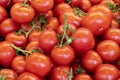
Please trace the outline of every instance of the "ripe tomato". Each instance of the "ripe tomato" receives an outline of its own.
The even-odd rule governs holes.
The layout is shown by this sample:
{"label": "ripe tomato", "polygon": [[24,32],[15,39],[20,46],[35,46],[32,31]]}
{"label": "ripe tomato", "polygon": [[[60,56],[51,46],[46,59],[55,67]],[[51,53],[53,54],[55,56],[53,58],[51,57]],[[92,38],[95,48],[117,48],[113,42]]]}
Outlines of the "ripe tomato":
{"label": "ripe tomato", "polygon": [[68,76],[67,71],[69,74],[70,70],[70,67],[66,66],[57,66],[59,67],[54,67],[52,71],[50,80],[64,80],[68,79]]}
{"label": "ripe tomato", "polygon": [[94,75],[95,79],[96,80],[117,80],[117,79],[119,75],[119,71],[118,70],[114,65],[110,64],[102,64],[98,66],[96,70]]}
{"label": "ripe tomato", "polygon": [[120,47],[119,46],[115,41],[111,40],[103,40],[105,41],[101,41],[97,46],[97,49],[96,50],[101,57],[104,62],[113,62],[119,58],[120,56]]}
{"label": "ripe tomato", "polygon": [[88,0],[92,3],[90,4],[96,5],[94,4],[98,4],[102,1],[100,0]]}
{"label": "ripe tomato", "polygon": [[71,6],[69,4],[65,3],[61,3],[57,5],[54,7],[54,8],[53,12],[55,17],[59,18],[60,15],[65,13],[66,12],[73,12],[73,10]]}
{"label": "ripe tomato", "polygon": [[57,45],[58,41],[56,32],[52,30],[44,30],[44,32],[43,30],[39,36],[39,47],[46,53],[50,53],[53,47]]}
{"label": "ripe tomato", "polygon": [[59,47],[55,46],[52,50],[51,53],[51,59],[53,59],[53,61],[60,65],[68,65],[72,62],[75,57],[75,53],[71,46],[65,46]]}
{"label": "ripe tomato", "polygon": [[4,7],[4,8],[8,8],[12,6],[12,0],[1,0],[0,3],[0,5]]}
{"label": "ripe tomato", "polygon": [[34,16],[35,16],[35,12],[33,8],[32,9],[31,5],[26,4],[26,6],[22,3],[15,3],[10,10],[10,13],[12,20],[18,23],[27,23],[33,20]]}
{"label": "ripe tomato", "polygon": [[4,19],[8,18],[8,14],[5,8],[1,6],[0,7],[0,24]]}
{"label": "ripe tomato", "polygon": [[41,77],[41,79],[34,74],[29,72],[25,72],[21,74],[20,74],[18,78],[18,80],[43,80]]}
{"label": "ripe tomato", "polygon": [[4,37],[6,37],[6,35],[14,31],[18,31],[19,27],[17,23],[16,23],[10,18],[6,18],[8,19],[3,20],[0,25],[0,35]]}
{"label": "ripe tomato", "polygon": [[48,11],[52,9],[53,8],[54,0],[31,0],[30,3],[36,11],[43,13]]}
{"label": "ripe tomato", "polygon": [[10,42],[15,45],[15,46],[24,48],[26,45],[28,41],[27,40],[27,39],[24,34],[19,34],[15,32],[12,32],[8,34],[5,38],[6,41]]}
{"label": "ripe tomato", "polygon": [[52,60],[48,59],[50,58],[45,55],[41,53],[36,53],[38,52],[30,54],[26,60],[25,69],[29,72],[33,73],[39,77],[41,77],[46,76],[51,69],[51,64],[52,66],[51,61]]}
{"label": "ripe tomato", "polygon": [[116,21],[118,20],[112,19],[111,26],[113,28],[119,28],[119,23]]}
{"label": "ripe tomato", "polygon": [[[11,69],[1,69],[0,72],[0,77],[6,77],[5,80],[17,80],[17,74]],[[2,80],[2,79],[1,78],[1,80]]]}
{"label": "ripe tomato", "polygon": [[9,42],[5,41],[1,41],[3,42],[0,42],[0,46],[1,44],[0,49],[0,65],[2,65],[4,67],[10,67],[13,59],[14,59],[15,55],[15,50],[11,47]]}
{"label": "ripe tomato", "polygon": [[80,3],[81,5],[82,0],[71,0],[70,5],[74,7],[79,7]]}
{"label": "ripe tomato", "polygon": [[91,76],[87,74],[79,74],[76,76],[75,77],[73,80],[92,80]]}
{"label": "ripe tomato", "polygon": [[79,52],[80,55],[80,52],[85,52],[86,51],[94,48],[95,42],[92,32],[88,29],[86,28],[78,28],[71,36],[71,38],[76,39],[72,41],[71,45],[75,51]]}
{"label": "ripe tomato", "polygon": [[15,56],[12,62],[11,66],[14,71],[18,74],[20,74],[26,71],[25,69],[25,65],[26,61],[25,56],[19,55],[17,56]]}
{"label": "ripe tomato", "polygon": [[120,29],[118,28],[109,28],[104,34],[104,39],[108,40],[112,40],[116,42],[120,45]]}
{"label": "ripe tomato", "polygon": [[[82,64],[83,68],[89,72],[94,72],[97,67],[101,64],[102,64],[102,59],[98,53],[92,50],[91,50],[87,51],[87,52],[83,54],[82,59]],[[90,65],[91,65],[91,66],[90,67]]]}
{"label": "ripe tomato", "polygon": [[53,10],[50,10],[46,12],[44,16],[46,17],[44,18],[48,18],[47,19],[54,16],[53,14]]}
{"label": "ripe tomato", "polygon": [[28,0],[12,0],[13,3],[23,3],[24,1],[28,2]]}

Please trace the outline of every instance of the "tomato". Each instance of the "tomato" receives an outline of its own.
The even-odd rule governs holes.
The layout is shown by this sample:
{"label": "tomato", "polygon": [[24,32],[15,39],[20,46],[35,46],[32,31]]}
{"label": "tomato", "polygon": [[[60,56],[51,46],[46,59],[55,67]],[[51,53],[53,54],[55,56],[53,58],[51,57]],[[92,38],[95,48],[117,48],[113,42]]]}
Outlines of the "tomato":
{"label": "tomato", "polygon": [[41,77],[41,79],[34,74],[29,72],[25,72],[21,74],[20,74],[18,78],[18,80],[43,80]]}
{"label": "tomato", "polygon": [[31,41],[26,45],[25,50],[29,51],[33,50],[37,50],[41,52],[43,52],[41,48],[39,46],[39,42],[37,41]]}
{"label": "tomato", "polygon": [[30,41],[38,41],[39,40],[39,36],[41,33],[42,32],[38,29],[35,29],[31,32],[30,33],[28,39]]}
{"label": "tomato", "polygon": [[81,0],[80,9],[81,9],[85,12],[89,12],[88,11],[92,6],[89,0]]}
{"label": "tomato", "polygon": [[76,76],[75,77],[73,80],[92,80],[91,76],[87,74],[79,74]]}
{"label": "tomato", "polygon": [[16,23],[10,18],[6,18],[8,19],[3,20],[0,25],[0,35],[4,37],[6,37],[6,35],[14,31],[18,31],[19,27],[17,23]]}
{"label": "tomato", "polygon": [[15,50],[11,47],[9,42],[5,41],[1,41],[3,42],[0,42],[0,46],[1,44],[0,49],[0,65],[2,65],[4,67],[10,67],[13,59],[14,59],[15,55]]}
{"label": "tomato", "polygon": [[30,3],[36,11],[43,13],[48,11],[52,9],[53,8],[54,0],[31,0]]}
{"label": "tomato", "polygon": [[114,65],[110,64],[102,64],[98,66],[96,70],[94,75],[95,79],[96,80],[117,80],[117,79],[119,75],[119,71],[118,70]]}
{"label": "tomato", "polygon": [[13,60],[11,65],[13,70],[18,74],[20,74],[26,71],[25,69],[25,65],[26,61],[25,56],[19,55],[17,56],[15,56]]}
{"label": "tomato", "polygon": [[59,67],[54,67],[52,71],[50,80],[64,80],[68,79],[68,74],[66,72],[70,73],[68,72],[70,72],[70,67],[66,66],[57,66]]}
{"label": "tomato", "polygon": [[82,27],[81,26],[82,17],[80,17],[74,14],[74,12],[67,12],[62,14],[61,14],[59,18],[60,23],[63,24],[65,21],[65,14],[66,16],[66,21],[71,24],[75,25],[78,29],[78,27]]}
{"label": "tomato", "polygon": [[70,5],[74,7],[79,7],[79,5],[80,5],[82,1],[80,0],[71,0]]}
{"label": "tomato", "polygon": [[120,56],[120,47],[119,46],[115,41],[111,40],[103,40],[105,41],[101,41],[97,46],[97,49],[96,50],[101,57],[104,62],[113,62],[119,58]]}
{"label": "tomato", "polygon": [[93,5],[98,4],[102,1],[100,0],[89,0]]}
{"label": "tomato", "polygon": [[54,16],[53,14],[53,10],[50,10],[46,12],[45,15],[45,16],[47,19]]}
{"label": "tomato", "polygon": [[65,13],[66,12],[73,12],[73,10],[71,6],[69,4],[65,3],[61,3],[57,5],[54,7],[54,8],[53,12],[55,17],[59,18],[60,15]]}
{"label": "tomato", "polygon": [[0,3],[0,5],[4,7],[4,8],[8,8],[12,6],[12,0],[1,0]]}
{"label": "tomato", "polygon": [[53,59],[53,61],[60,65],[68,65],[72,62],[75,57],[75,53],[71,46],[70,46],[56,47],[56,46],[52,49],[51,54],[51,59]]}
{"label": "tomato", "polygon": [[116,42],[120,45],[120,29],[118,28],[110,28],[105,32],[104,37],[104,39],[108,40],[112,40]]}
{"label": "tomato", "polygon": [[10,42],[15,45],[15,46],[24,48],[26,45],[28,41],[27,40],[27,39],[24,34],[20,34],[15,32],[12,32],[8,34],[5,38],[5,40]]}
{"label": "tomato", "polygon": [[55,31],[56,31],[59,24],[59,22],[58,18],[54,17],[50,17],[47,22],[48,22],[48,23],[45,28],[47,29],[51,29]]}
{"label": "tomato", "polygon": [[39,47],[46,53],[50,53],[53,47],[57,45],[58,41],[56,32],[52,30],[44,30],[44,32],[43,30],[39,36]]}
{"label": "tomato", "polygon": [[1,6],[0,7],[0,24],[4,19],[8,18],[8,14],[5,8]]}
{"label": "tomato", "polygon": [[[94,72],[97,67],[101,64],[102,64],[102,59],[99,54],[95,51],[91,50],[87,51],[87,52],[83,54],[82,59],[82,64],[83,68],[89,72]],[[90,65],[91,65],[91,66],[90,67]]]}
{"label": "tomato", "polygon": [[64,0],[54,0],[55,3],[59,3],[64,2]]}
{"label": "tomato", "polygon": [[85,52],[86,51],[94,48],[95,42],[92,32],[88,29],[86,28],[79,28],[75,31],[74,32],[71,36],[71,38],[73,38],[74,39],[71,44],[71,45],[75,51],[79,52],[80,55],[80,52]]}
{"label": "tomato", "polygon": [[[67,35],[70,35],[77,29],[75,25],[68,23],[68,26]],[[62,34],[64,30],[64,24],[62,24],[58,26],[57,31],[58,34]]]}
{"label": "tomato", "polygon": [[38,52],[30,54],[26,60],[25,69],[29,72],[33,73],[39,77],[41,77],[46,76],[51,69],[51,60],[49,59],[50,58],[45,55],[41,53],[36,53]]}
{"label": "tomato", "polygon": [[0,77],[6,77],[5,80],[17,80],[17,74],[11,69],[1,69],[0,72]]}
{"label": "tomato", "polygon": [[35,11],[34,10],[30,5],[26,4],[26,6],[22,3],[15,3],[10,10],[10,13],[12,20],[18,23],[27,23],[33,20],[33,19],[35,15]]}

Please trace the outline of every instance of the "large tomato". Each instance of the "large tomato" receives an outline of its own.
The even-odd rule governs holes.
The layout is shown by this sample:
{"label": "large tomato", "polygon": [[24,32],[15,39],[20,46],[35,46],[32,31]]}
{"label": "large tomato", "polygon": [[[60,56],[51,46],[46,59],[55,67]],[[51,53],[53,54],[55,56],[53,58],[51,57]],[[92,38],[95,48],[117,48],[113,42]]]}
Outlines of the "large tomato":
{"label": "large tomato", "polygon": [[119,46],[115,41],[111,40],[103,40],[105,41],[101,41],[97,46],[97,49],[96,50],[101,57],[104,62],[113,62],[119,58],[120,56],[120,47]]}
{"label": "large tomato", "polygon": [[91,76],[87,74],[79,74],[76,76],[75,77],[73,80],[92,80]]}
{"label": "large tomato", "polygon": [[35,12],[33,8],[32,9],[31,5],[26,4],[26,6],[22,3],[15,3],[10,10],[10,13],[12,20],[18,23],[27,23],[33,20],[34,16],[35,16]]}
{"label": "large tomato", "polygon": [[110,64],[102,64],[98,66],[96,70],[94,75],[95,79],[96,80],[117,80],[117,79],[119,75],[119,71],[118,70],[114,65]]}
{"label": "large tomato", "polygon": [[78,53],[82,52],[85,52],[86,51],[94,48],[95,42],[92,32],[88,29],[86,28],[79,28],[71,35],[71,39],[72,37],[74,39],[71,44],[71,45],[75,51],[80,52]]}
{"label": "large tomato", "polygon": [[39,77],[41,77],[46,76],[51,69],[52,63],[51,65],[51,60],[49,59],[50,58],[45,55],[44,54],[35,52],[35,53],[30,54],[27,59],[26,61],[25,68],[28,72],[31,72],[35,74]]}
{"label": "large tomato", "polygon": [[54,0],[31,0],[30,2],[33,7],[36,11],[41,12],[41,13],[46,12],[52,9],[53,8]]}

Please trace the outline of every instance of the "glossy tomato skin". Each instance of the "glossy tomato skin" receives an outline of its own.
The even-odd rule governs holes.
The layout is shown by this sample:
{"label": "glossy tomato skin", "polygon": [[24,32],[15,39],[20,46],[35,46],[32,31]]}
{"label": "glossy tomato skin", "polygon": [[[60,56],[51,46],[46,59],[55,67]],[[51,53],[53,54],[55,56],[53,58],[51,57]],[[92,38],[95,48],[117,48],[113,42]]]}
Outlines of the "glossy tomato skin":
{"label": "glossy tomato skin", "polygon": [[8,8],[11,7],[12,3],[12,0],[1,0],[0,3],[0,5],[4,7],[4,8]]}
{"label": "glossy tomato skin", "polygon": [[17,56],[15,56],[13,60],[11,65],[13,70],[19,75],[27,70],[25,70],[25,65],[26,61],[25,56],[19,55]]}
{"label": "glossy tomato skin", "polygon": [[48,11],[52,9],[53,8],[54,0],[31,0],[30,3],[36,11],[43,13]]}
{"label": "glossy tomato skin", "polygon": [[91,76],[87,74],[79,74],[76,76],[75,77],[73,80],[92,80]]}
{"label": "glossy tomato skin", "polygon": [[[12,0],[13,3],[23,3],[24,1],[25,0]],[[27,2],[29,1],[27,0],[25,1]]]}
{"label": "glossy tomato skin", "polygon": [[34,16],[35,16],[35,12],[33,8],[34,7],[29,6],[31,5],[26,4],[27,6],[28,7],[23,6],[23,3],[16,3],[11,7],[10,12],[10,13],[12,20],[18,23],[27,23],[33,20]]}
{"label": "glossy tomato skin", "polygon": [[93,5],[98,4],[102,1],[100,0],[89,0]]}
{"label": "glossy tomato skin", "polygon": [[112,40],[116,42],[120,45],[120,29],[118,28],[110,28],[104,33],[103,37],[104,35],[104,39],[108,40]]}
{"label": "glossy tomato skin", "polygon": [[0,6],[0,24],[4,19],[8,18],[8,14],[6,9],[4,7]]}
{"label": "glossy tomato skin", "polygon": [[51,59],[53,59],[53,61],[60,65],[68,65],[72,62],[75,57],[75,53],[71,46],[65,46],[59,47],[55,46],[52,50],[51,53]]}
{"label": "glossy tomato skin", "polygon": [[81,5],[82,0],[71,0],[70,5],[74,7],[79,7],[80,3]]}
{"label": "glossy tomato skin", "polygon": [[115,41],[111,40],[105,40],[101,42],[98,44],[98,45],[96,50],[101,57],[104,62],[113,62],[119,58],[120,56],[120,47],[119,46]]}
{"label": "glossy tomato skin", "polygon": [[71,45],[75,51],[80,52],[78,53],[83,52],[85,52],[86,51],[94,48],[95,42],[92,32],[88,29],[86,28],[79,28],[75,31],[74,32],[71,36],[71,38],[76,39],[72,41]]}
{"label": "glossy tomato skin", "polygon": [[24,34],[19,34],[15,32],[12,32],[8,34],[5,38],[6,41],[10,42],[16,46],[19,47],[24,48],[26,45],[28,41],[27,40],[27,39]]}
{"label": "glossy tomato skin", "polygon": [[44,30],[44,32],[43,30],[39,36],[39,47],[46,53],[50,53],[53,47],[57,45],[58,41],[56,32],[52,30]]}
{"label": "glossy tomato skin", "polygon": [[25,72],[21,74],[20,74],[18,78],[18,80],[43,80],[41,79],[34,74],[29,72]]}
{"label": "glossy tomato skin", "polygon": [[[68,78],[68,74],[66,72],[70,72],[70,67],[67,66],[58,66],[53,68],[52,73],[51,73],[51,77],[50,80],[66,80]],[[67,71],[65,72],[65,71]]]}
{"label": "glossy tomato skin", "polygon": [[10,18],[6,18],[8,19],[3,20],[0,25],[0,35],[4,37],[6,37],[6,35],[14,31],[18,31],[19,27],[17,23],[16,23]]}
{"label": "glossy tomato skin", "polygon": [[7,78],[4,80],[17,80],[17,74],[13,71],[15,70],[9,69],[1,69],[0,72],[0,77],[3,75],[5,77]]}
{"label": "glossy tomato skin", "polygon": [[25,68],[28,72],[32,72],[33,73],[39,77],[43,77],[46,76],[51,69],[51,64],[52,66],[51,61],[52,60],[48,59],[50,58],[45,55],[41,53],[36,53],[38,52],[34,53],[31,53],[33,54],[29,55],[26,61]]}
{"label": "glossy tomato skin", "polygon": [[[82,59],[82,65],[85,70],[89,72],[94,72],[97,67],[102,64],[102,59],[99,54],[95,51],[91,50],[87,51],[87,52],[83,54]],[[90,65],[91,65],[91,66],[90,67]]]}
{"label": "glossy tomato skin", "polygon": [[86,18],[83,18],[82,22],[82,26],[86,27],[87,28],[92,31],[93,35],[96,36],[101,35],[109,28],[111,20],[108,20],[110,19],[106,16],[105,15],[104,13],[100,12],[96,12],[94,13],[88,14],[84,17]]}
{"label": "glossy tomato skin", "polygon": [[4,67],[10,67],[13,59],[14,59],[15,55],[15,50],[9,45],[12,44],[6,41],[2,41],[1,43],[0,41],[0,46],[1,44],[0,49],[0,65],[2,65]]}
{"label": "glossy tomato skin", "polygon": [[94,76],[95,80],[117,80],[117,79],[119,75],[119,71],[118,70],[114,65],[110,64],[102,64],[98,66],[95,72]]}

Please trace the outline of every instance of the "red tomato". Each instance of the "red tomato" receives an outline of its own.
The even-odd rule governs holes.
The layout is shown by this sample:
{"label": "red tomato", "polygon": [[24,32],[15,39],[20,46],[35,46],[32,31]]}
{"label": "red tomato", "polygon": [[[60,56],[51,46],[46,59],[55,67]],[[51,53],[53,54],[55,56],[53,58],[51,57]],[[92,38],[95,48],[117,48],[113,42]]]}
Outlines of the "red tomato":
{"label": "red tomato", "polygon": [[109,28],[104,34],[104,39],[108,40],[112,40],[116,42],[120,45],[120,29],[118,28]]}
{"label": "red tomato", "polygon": [[0,5],[4,7],[4,8],[8,8],[11,7],[12,3],[12,0],[1,0],[0,3]]}
{"label": "red tomato", "polygon": [[58,41],[56,32],[52,30],[44,30],[44,32],[43,30],[39,36],[39,47],[46,53],[50,53],[53,47],[57,45]]}
{"label": "red tomato", "polygon": [[[85,52],[82,57],[82,64],[83,68],[89,72],[94,72],[97,67],[102,64],[102,59],[99,54],[95,51],[91,50],[90,50],[86,52]],[[91,65],[91,66],[90,67],[90,65]]]}
{"label": "red tomato", "polygon": [[89,0],[93,5],[98,4],[102,1],[100,0]]}
{"label": "red tomato", "polygon": [[75,77],[73,80],[92,80],[91,76],[87,74],[79,74],[76,76]]}
{"label": "red tomato", "polygon": [[0,24],[4,19],[8,18],[8,14],[5,8],[1,6],[0,7]]}
{"label": "red tomato", "polygon": [[27,23],[33,20],[34,16],[35,16],[35,11],[34,10],[30,5],[26,4],[28,6],[26,6],[22,3],[15,3],[10,10],[10,13],[12,20],[18,23]]}
{"label": "red tomato", "polygon": [[51,53],[51,59],[53,59],[53,61],[60,65],[68,65],[72,62],[75,57],[75,53],[71,46],[65,46],[59,47],[55,46],[52,50]]}
{"label": "red tomato", "polygon": [[36,11],[40,12],[44,12],[43,13],[48,11],[52,9],[54,4],[54,0],[31,0],[30,3]]}
{"label": "red tomato", "polygon": [[81,0],[80,9],[81,9],[85,12],[89,12],[88,11],[92,6],[89,0]]}
{"label": "red tomato", "polygon": [[64,2],[64,0],[54,0],[55,3],[59,3]]}
{"label": "red tomato", "polygon": [[81,5],[82,0],[71,0],[70,5],[74,7],[79,7],[80,3]]}
{"label": "red tomato", "polygon": [[1,44],[0,49],[0,65],[2,65],[4,67],[10,67],[13,59],[14,59],[15,55],[15,50],[11,47],[9,42],[5,41],[1,41],[3,42],[0,42],[0,46]]}
{"label": "red tomato", "polygon": [[66,66],[57,66],[59,67],[54,67],[52,71],[50,80],[64,80],[68,79],[68,74],[66,72],[70,73],[68,72],[70,72],[70,67]]}
{"label": "red tomato", "polygon": [[47,19],[53,17],[54,15],[53,14],[53,10],[50,10],[46,12],[45,15],[45,16]]}
{"label": "red tomato", "polygon": [[41,79],[34,74],[29,72],[25,72],[21,74],[20,74],[18,78],[18,80],[43,80],[41,77]]}
{"label": "red tomato", "polygon": [[51,61],[52,60],[48,59],[50,58],[45,55],[41,53],[36,53],[38,52],[34,53],[33,53],[29,55],[26,61],[25,68],[28,72],[32,72],[33,73],[39,77],[41,77],[46,76],[51,69],[51,64],[52,66]]}
{"label": "red tomato", "polygon": [[94,75],[95,79],[96,80],[117,80],[117,79],[119,75],[119,71],[118,70],[114,65],[110,64],[100,64],[102,65],[98,66],[96,70]]}
{"label": "red tomato", "polygon": [[71,45],[75,51],[79,52],[80,55],[80,52],[85,52],[86,51],[94,48],[95,42],[92,32],[88,29],[86,28],[78,28],[71,36],[71,38],[76,39],[72,41]]}
{"label": "red tomato", "polygon": [[60,15],[65,13],[66,12],[73,12],[73,10],[71,6],[69,4],[65,3],[62,3],[58,4],[58,5],[54,7],[54,11],[53,12],[55,17],[59,18]]}
{"label": "red tomato", "polygon": [[14,31],[18,31],[19,27],[17,23],[16,23],[10,18],[6,18],[8,19],[3,20],[0,25],[0,35],[4,37],[6,37],[6,35]]}
{"label": "red tomato", "polygon": [[119,28],[119,23],[116,21],[118,20],[112,19],[111,26],[113,28]]}
{"label": "red tomato", "polygon": [[30,41],[38,41],[39,40],[39,36],[41,33],[41,31],[37,29],[35,29],[31,32],[30,33],[28,39]]}
{"label": "red tomato", "polygon": [[120,56],[120,47],[119,46],[115,41],[111,40],[105,40],[101,42],[97,45],[97,49],[96,49],[98,53],[101,57],[104,62],[113,62],[119,58]]}
{"label": "red tomato", "polygon": [[28,0],[12,0],[13,3],[23,3],[24,1],[28,2]]}
{"label": "red tomato", "polygon": [[59,22],[58,18],[54,17],[50,17],[48,20],[48,23],[45,28],[47,29],[51,29],[55,31],[57,30],[59,23]]}
{"label": "red tomato", "polygon": [[0,72],[0,77],[6,77],[5,80],[17,80],[17,74],[11,69],[1,69]]}
{"label": "red tomato", "polygon": [[13,70],[18,74],[20,74],[26,71],[25,69],[25,65],[26,61],[25,56],[19,55],[17,56],[13,59],[13,60],[11,65]]}
{"label": "red tomato", "polygon": [[15,46],[24,48],[26,45],[28,41],[27,40],[27,39],[24,34],[19,34],[15,32],[12,32],[8,34],[5,38],[6,41],[10,42],[15,45]]}

